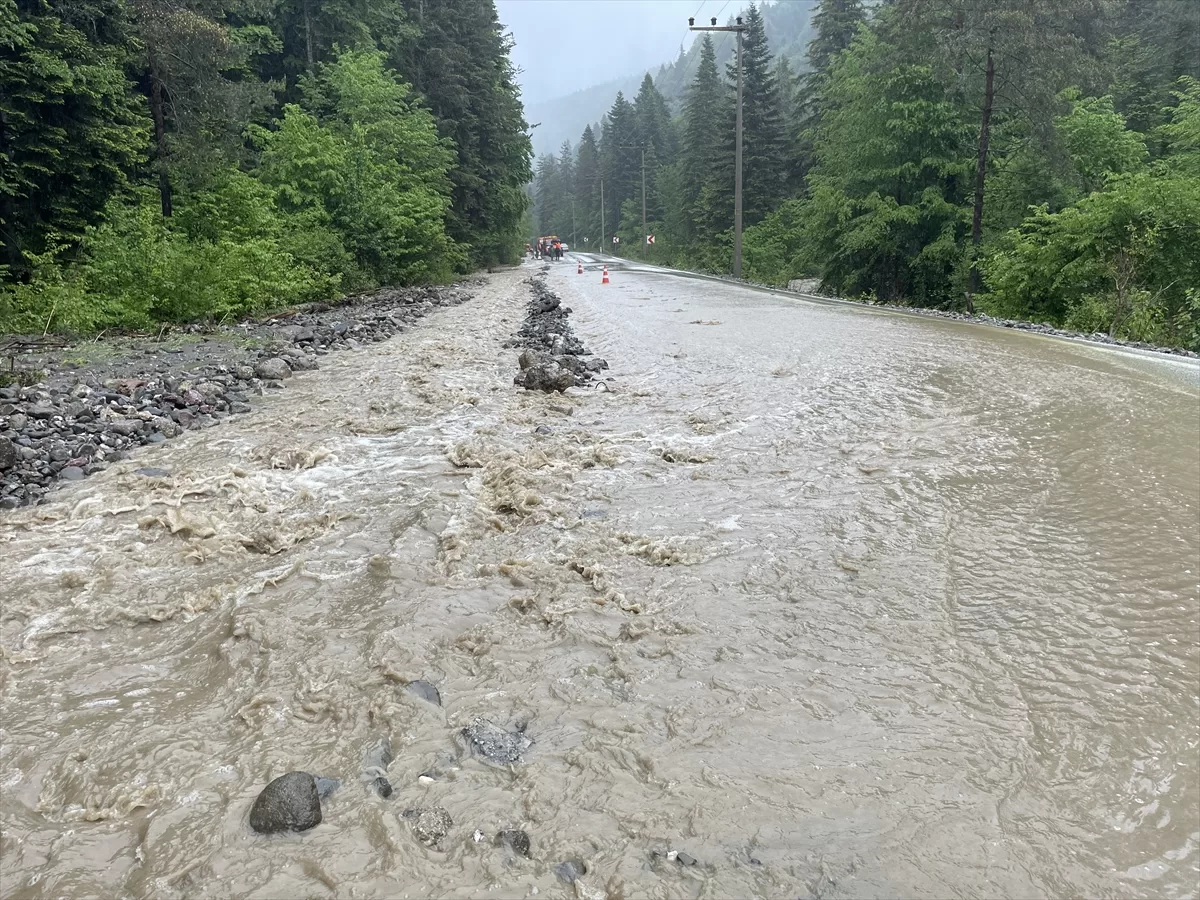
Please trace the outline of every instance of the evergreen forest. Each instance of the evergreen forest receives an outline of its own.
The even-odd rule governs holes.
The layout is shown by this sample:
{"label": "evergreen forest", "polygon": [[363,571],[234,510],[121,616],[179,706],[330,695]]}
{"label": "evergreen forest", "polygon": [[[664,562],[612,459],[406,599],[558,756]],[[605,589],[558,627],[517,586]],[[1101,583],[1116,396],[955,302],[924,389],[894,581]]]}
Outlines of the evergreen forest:
{"label": "evergreen forest", "polygon": [[[1200,3],[1154,0],[818,0],[803,63],[770,46],[763,10],[751,5],[743,13],[744,278],[777,286],[808,277],[837,295],[863,300],[1032,320],[1092,333],[1200,350]],[[735,92],[734,63],[719,64],[715,41],[704,33],[677,109],[648,73],[634,97],[618,93],[603,120],[556,153],[536,159],[533,231],[574,239],[576,248],[615,252],[675,267],[726,273],[732,264]],[[646,231],[656,236],[652,247],[642,238],[644,159]]]}
{"label": "evergreen forest", "polygon": [[391,284],[443,281],[483,266],[517,259],[525,238],[532,153],[506,37],[491,0],[0,0],[0,330],[21,333],[147,328],[162,322],[218,321]]}

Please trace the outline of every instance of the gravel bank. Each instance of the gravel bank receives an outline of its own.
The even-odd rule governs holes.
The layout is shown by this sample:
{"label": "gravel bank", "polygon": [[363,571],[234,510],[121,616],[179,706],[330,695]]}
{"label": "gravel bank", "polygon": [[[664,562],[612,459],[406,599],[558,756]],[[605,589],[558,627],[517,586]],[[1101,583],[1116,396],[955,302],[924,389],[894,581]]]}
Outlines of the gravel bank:
{"label": "gravel bank", "polygon": [[0,510],[40,503],[59,480],[78,481],[115,460],[125,459],[138,446],[166,441],[188,429],[208,427],[234,415],[250,411],[255,397],[283,387],[292,374],[319,368],[319,358],[331,352],[354,349],[388,339],[431,312],[470,300],[482,280],[448,286],[385,290],[347,300],[335,306],[319,304],[263,321],[209,329],[193,326],[154,336],[83,341],[50,349],[36,340],[0,339],[0,357],[4,361],[0,391]]}

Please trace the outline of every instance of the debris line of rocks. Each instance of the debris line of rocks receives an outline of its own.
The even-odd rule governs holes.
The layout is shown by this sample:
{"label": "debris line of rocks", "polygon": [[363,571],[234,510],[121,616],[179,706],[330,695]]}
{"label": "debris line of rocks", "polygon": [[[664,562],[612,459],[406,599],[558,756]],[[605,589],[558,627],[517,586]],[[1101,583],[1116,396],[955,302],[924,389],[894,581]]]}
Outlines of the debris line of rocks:
{"label": "debris line of rocks", "polygon": [[[117,460],[124,459],[138,446],[162,442],[190,429],[210,426],[232,415],[250,411],[252,398],[281,387],[294,372],[318,369],[320,357],[337,350],[354,349],[391,338],[431,311],[470,300],[476,282],[387,290],[349,299],[337,305],[316,304],[268,320],[214,328],[192,326],[156,337],[115,338],[103,343],[88,341],[38,354],[33,343],[11,362],[13,373],[0,382],[0,510],[42,503],[56,480],[77,481]],[[169,475],[162,469],[143,469],[147,477]]]}
{"label": "debris line of rocks", "polygon": [[608,368],[607,361],[592,356],[574,334],[568,322],[571,309],[562,305],[560,298],[546,286],[544,268],[541,273],[525,280],[531,286],[532,296],[525,319],[516,339],[507,346],[525,348],[517,360],[521,371],[514,377],[514,383],[527,389],[561,393],[571,387],[587,385],[601,372]]}

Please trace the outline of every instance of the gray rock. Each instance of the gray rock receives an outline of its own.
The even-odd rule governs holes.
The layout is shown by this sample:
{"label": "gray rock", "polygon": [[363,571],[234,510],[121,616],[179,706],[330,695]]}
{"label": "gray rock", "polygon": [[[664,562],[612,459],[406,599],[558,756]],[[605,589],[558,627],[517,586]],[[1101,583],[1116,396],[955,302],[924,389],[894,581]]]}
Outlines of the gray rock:
{"label": "gray rock", "polygon": [[314,336],[313,330],[307,327],[296,325],[287,325],[275,329],[275,333],[279,336],[294,343],[298,343],[312,340]]}
{"label": "gray rock", "polygon": [[27,411],[29,417],[36,419],[44,420],[49,419],[58,414],[58,410],[54,407],[49,405],[39,405],[30,406]]}
{"label": "gray rock", "polygon": [[165,478],[170,476],[169,471],[161,468],[153,467],[144,467],[135,470],[135,473],[149,478]]}
{"label": "gray rock", "polygon": [[9,418],[9,428],[18,432],[24,429],[27,423],[27,418],[24,414],[14,413]]}
{"label": "gray rock", "polygon": [[77,466],[65,466],[59,474],[61,478],[67,481],[75,481],[82,480],[85,476],[83,469]]}
{"label": "gray rock", "polygon": [[257,832],[266,834],[287,831],[302,831],[312,828],[322,821],[320,798],[316,781],[310,773],[299,771],[293,771],[275,779],[267,785],[257,797],[251,810],[249,819],[251,827]]}
{"label": "gray rock", "polygon": [[453,824],[453,820],[447,811],[441,807],[433,806],[406,809],[401,816],[409,821],[418,840],[428,846],[436,848],[440,842],[448,833]]}
{"label": "gray rock", "polygon": [[477,719],[469,726],[463,729],[462,733],[472,751],[489,762],[500,765],[508,765],[522,762],[524,753],[535,743],[528,736],[518,731],[508,731],[486,720]]}
{"label": "gray rock", "polygon": [[117,434],[128,437],[138,433],[142,430],[143,424],[141,420],[137,419],[118,419],[111,422],[108,426],[110,430]]}
{"label": "gray rock", "polygon": [[326,800],[341,787],[341,780],[322,777],[316,777],[314,780],[319,799],[322,801]]}
{"label": "gray rock", "polygon": [[535,351],[526,348],[520,355],[518,361],[521,370],[525,370],[537,365],[542,364],[544,357]]}
{"label": "gray rock", "polygon": [[386,799],[390,798],[393,793],[393,788],[389,780],[385,777],[379,776],[371,782],[376,792],[381,798]]}
{"label": "gray rock", "polygon": [[9,438],[0,438],[0,470],[8,469],[12,467],[16,464],[18,456],[18,451],[16,446]]}
{"label": "gray rock", "polygon": [[234,400],[230,403],[230,411],[234,413],[246,413],[250,412],[252,408],[248,402]]}
{"label": "gray rock", "polygon": [[587,865],[581,860],[575,859],[571,859],[558,864],[554,867],[554,871],[559,880],[568,884],[572,884],[579,878],[587,873]]}
{"label": "gray rock", "polygon": [[319,365],[315,357],[304,354],[300,354],[290,359],[288,363],[291,368],[296,371],[309,371],[318,369]]}
{"label": "gray rock", "polygon": [[495,845],[507,847],[517,854],[526,858],[531,858],[531,848],[529,836],[525,831],[516,829],[507,829],[499,832],[494,839]]}
{"label": "gray rock", "polygon": [[440,694],[436,686],[429,682],[424,680],[415,680],[407,684],[405,688],[410,694],[437,706],[442,706]]}
{"label": "gray rock", "polygon": [[676,858],[679,863],[685,866],[693,866],[697,864],[697,860],[685,851],[679,851]]}
{"label": "gray rock", "polygon": [[166,441],[167,437],[163,433],[155,431],[146,436],[146,443],[161,443]]}
{"label": "gray rock", "polygon": [[254,368],[247,365],[240,365],[235,369],[236,376],[243,381],[248,381],[255,377]]}
{"label": "gray rock", "polygon": [[382,736],[370,743],[365,751],[363,765],[364,771],[371,772],[375,770],[385,771],[394,757],[390,741],[387,736]]}
{"label": "gray rock", "polygon": [[254,373],[258,378],[266,380],[280,380],[292,376],[292,371],[285,360],[278,358],[270,358],[258,362],[254,368]]}

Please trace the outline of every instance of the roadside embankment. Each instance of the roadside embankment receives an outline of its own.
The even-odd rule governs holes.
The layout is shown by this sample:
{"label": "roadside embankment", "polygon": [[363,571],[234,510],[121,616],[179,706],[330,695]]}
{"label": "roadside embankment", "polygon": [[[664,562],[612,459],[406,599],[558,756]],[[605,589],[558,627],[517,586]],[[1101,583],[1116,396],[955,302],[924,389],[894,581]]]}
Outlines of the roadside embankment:
{"label": "roadside embankment", "polygon": [[470,300],[479,281],[466,281],[450,286],[389,289],[347,300],[335,306],[318,304],[266,320],[210,329],[195,326],[154,336],[80,341],[52,349],[39,339],[0,339],[0,356],[7,357],[0,383],[0,510],[40,503],[58,480],[77,481],[117,460],[124,459],[135,447],[163,442],[189,429],[208,427],[252,408],[253,397],[281,388],[294,373],[319,368],[320,357],[335,351],[354,349],[390,338],[431,312]]}

